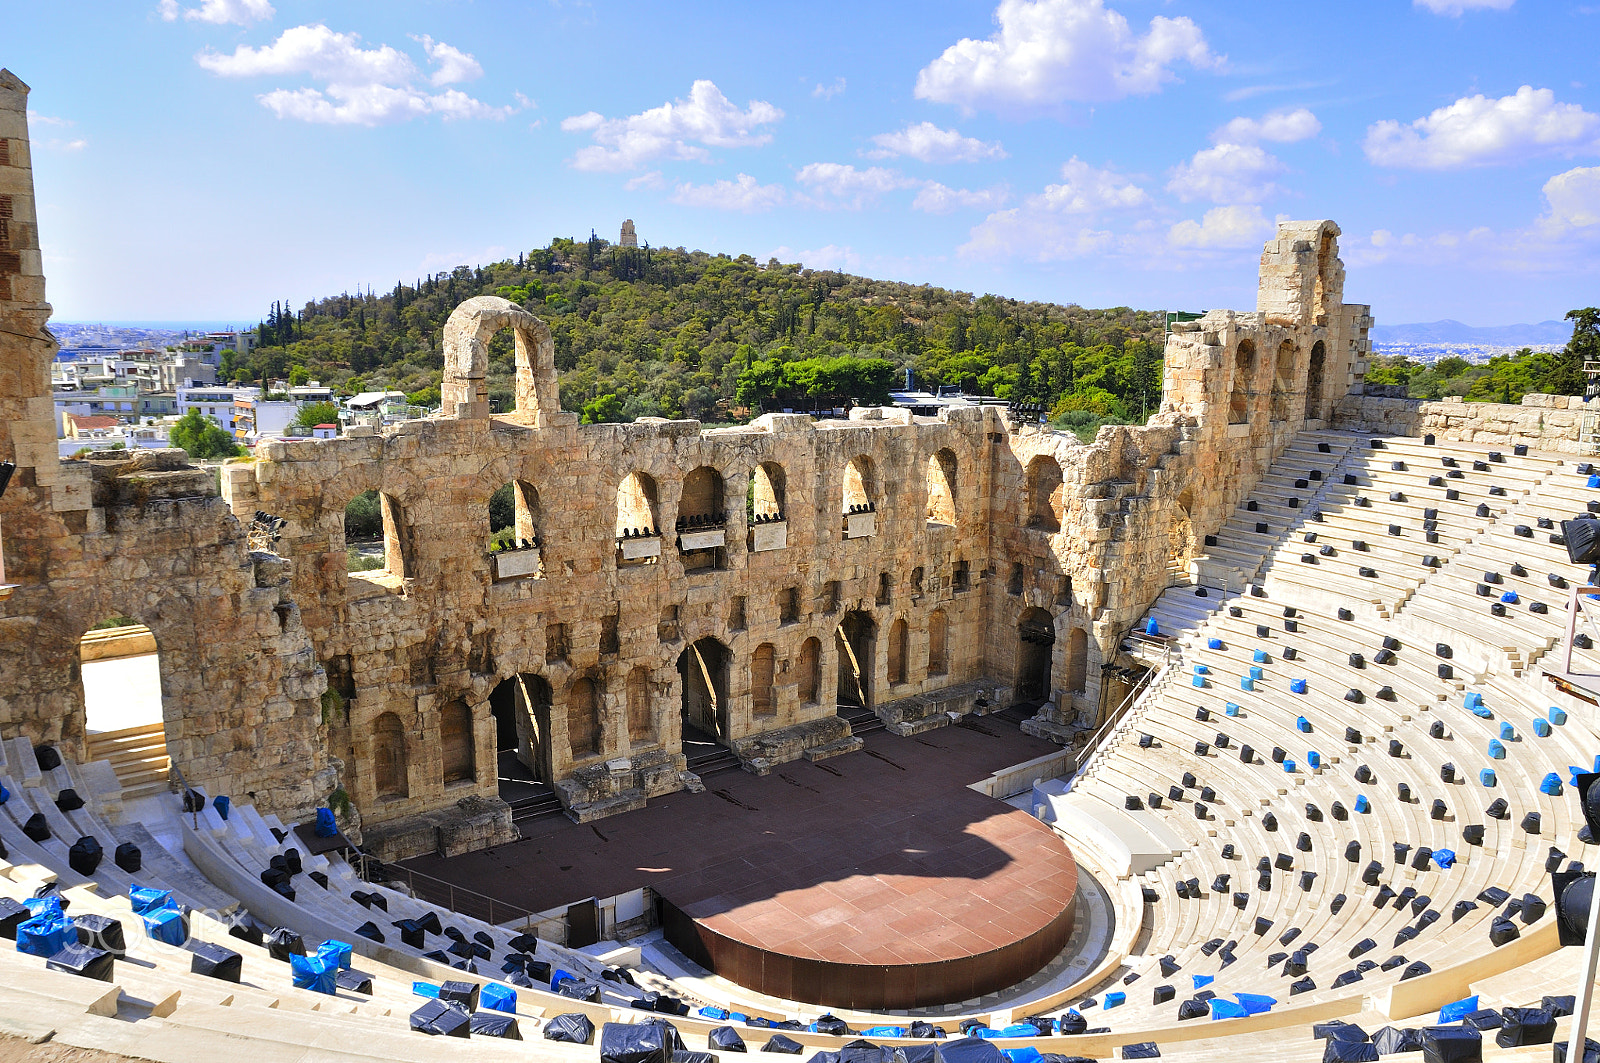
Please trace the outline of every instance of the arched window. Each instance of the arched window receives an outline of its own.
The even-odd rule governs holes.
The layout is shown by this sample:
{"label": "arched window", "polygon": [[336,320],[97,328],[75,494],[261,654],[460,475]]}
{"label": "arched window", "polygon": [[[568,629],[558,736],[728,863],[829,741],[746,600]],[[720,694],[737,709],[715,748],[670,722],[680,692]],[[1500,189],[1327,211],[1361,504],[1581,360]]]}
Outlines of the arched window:
{"label": "arched window", "polygon": [[616,521],[616,536],[621,539],[625,533],[632,535],[644,534],[648,535],[659,534],[658,495],[655,480],[643,472],[632,472],[624,479],[618,487]]}
{"label": "arched window", "polygon": [[409,786],[405,732],[397,714],[386,712],[377,717],[373,724],[372,754],[374,784],[378,798],[404,798],[409,796]]}
{"label": "arched window", "polygon": [[490,496],[487,508],[490,531],[488,549],[498,555],[495,559],[495,578],[541,575],[540,532],[542,513],[537,490],[531,484],[517,480],[505,483]]}
{"label": "arched window", "polygon": [[843,512],[850,513],[853,507],[874,505],[876,498],[876,492],[871,459],[865,456],[857,456],[848,463],[845,469],[842,500]]}
{"label": "arched window", "polygon": [[1305,418],[1310,419],[1324,419],[1323,407],[1325,368],[1325,346],[1323,341],[1319,340],[1312,346],[1308,367],[1306,390],[1306,405]]}
{"label": "arched window", "polygon": [[889,684],[896,685],[907,681],[907,663],[908,624],[904,619],[897,619],[891,626],[889,636],[887,671]]}
{"label": "arched window", "polygon": [[676,524],[681,561],[686,571],[696,571],[723,567],[725,554],[723,537],[727,518],[724,494],[724,478],[715,468],[700,465],[684,477]]}
{"label": "arched window", "polygon": [[1041,454],[1031,461],[1027,469],[1027,527],[1052,532],[1060,531],[1061,522],[1061,501],[1063,478],[1061,467],[1053,457]]}
{"label": "arched window", "polygon": [[760,717],[769,717],[776,714],[777,708],[774,685],[775,665],[775,650],[771,644],[764,643],[757,647],[753,655],[751,669],[752,697],[752,710],[754,715]]}
{"label": "arched window", "polygon": [[1253,341],[1241,339],[1236,350],[1229,407],[1229,424],[1248,424],[1253,391],[1255,368],[1255,347]]}
{"label": "arched window", "polygon": [[386,576],[403,579],[415,576],[415,568],[412,530],[407,522],[404,509],[393,496],[375,490],[370,490],[356,495],[346,506],[343,523],[348,572],[372,574],[367,578]]}
{"label": "arched window", "polygon": [[1271,420],[1282,421],[1289,419],[1290,401],[1294,388],[1295,365],[1297,358],[1297,349],[1293,341],[1285,340],[1279,347],[1275,365],[1273,389],[1271,397],[1272,403]]}
{"label": "arched window", "polygon": [[443,777],[446,784],[475,780],[475,745],[472,712],[464,702],[453,701],[446,704],[441,711],[440,722],[440,745],[443,768]]}
{"label": "arched window", "polygon": [[809,637],[802,645],[799,660],[798,689],[799,701],[808,705],[816,704],[821,683],[821,641],[815,637]]}
{"label": "arched window", "polygon": [[569,746],[573,760],[594,755],[599,752],[600,736],[599,702],[598,693],[593,682],[587,678],[580,678],[569,689],[567,699],[567,725]]}
{"label": "arched window", "polygon": [[650,694],[650,679],[648,670],[643,666],[636,666],[628,675],[626,689],[629,741],[632,746],[647,744],[655,740],[656,730]]}
{"label": "arched window", "polygon": [[1069,638],[1067,668],[1067,690],[1072,693],[1082,693],[1086,691],[1087,677],[1087,632],[1081,628],[1074,628]]}
{"label": "arched window", "polygon": [[943,610],[936,609],[930,614],[928,633],[928,664],[927,671],[929,675],[944,675],[948,673],[948,622],[946,614]]}
{"label": "arched window", "polygon": [[931,523],[953,526],[956,522],[955,497],[955,487],[957,471],[957,458],[952,450],[944,447],[929,459],[926,470],[927,492],[927,520]]}
{"label": "arched window", "polygon": [[782,519],[786,511],[786,473],[782,466],[774,462],[763,462],[755,468],[751,478],[750,495],[750,516],[768,520]]}

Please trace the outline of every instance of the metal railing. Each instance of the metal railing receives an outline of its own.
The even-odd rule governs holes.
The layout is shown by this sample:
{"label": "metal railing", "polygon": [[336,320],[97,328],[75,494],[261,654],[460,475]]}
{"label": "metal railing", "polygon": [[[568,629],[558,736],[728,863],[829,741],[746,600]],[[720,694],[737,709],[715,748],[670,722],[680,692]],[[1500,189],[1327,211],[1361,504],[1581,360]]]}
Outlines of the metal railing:
{"label": "metal railing", "polygon": [[1119,724],[1129,715],[1143,697],[1155,688],[1159,680],[1167,675],[1171,666],[1171,644],[1167,643],[1163,648],[1164,657],[1160,666],[1146,671],[1128,692],[1116,708],[1112,710],[1091,735],[1085,746],[1085,755],[1066,786],[1069,792],[1096,760],[1103,746],[1110,738]]}
{"label": "metal railing", "polygon": [[381,870],[380,879],[385,882],[402,881],[413,896],[448,909],[452,912],[495,925],[509,925],[512,920],[521,920],[514,928],[521,932],[529,931],[540,921],[537,913],[521,905],[515,905],[480,892],[468,889],[397,864],[384,863],[365,853],[352,849],[347,855],[364,881],[373,881],[372,872],[376,864]]}

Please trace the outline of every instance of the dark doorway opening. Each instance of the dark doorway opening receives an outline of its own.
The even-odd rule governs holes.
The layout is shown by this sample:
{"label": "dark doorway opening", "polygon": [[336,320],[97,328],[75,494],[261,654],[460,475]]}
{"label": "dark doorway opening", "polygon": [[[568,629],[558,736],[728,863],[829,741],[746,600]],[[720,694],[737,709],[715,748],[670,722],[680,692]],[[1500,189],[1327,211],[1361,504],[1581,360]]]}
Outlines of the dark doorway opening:
{"label": "dark doorway opening", "polygon": [[682,748],[690,771],[700,775],[739,763],[729,749],[728,683],[730,652],[718,639],[707,637],[690,644],[680,655],[677,662],[681,688]]}
{"label": "dark doorway opening", "polygon": [[1053,650],[1055,639],[1054,620],[1047,611],[1037,608],[1031,608],[1022,615],[1019,624],[1019,652],[1015,700],[1020,703],[1042,703],[1050,698]]}
{"label": "dark doorway opening", "polygon": [[847,611],[835,635],[838,661],[837,676],[837,701],[841,714],[847,715],[846,709],[871,709],[873,704],[873,674],[876,625],[869,614],[858,610]]}
{"label": "dark doorway opening", "polygon": [[516,674],[502,681],[490,695],[490,705],[496,728],[496,762],[500,797],[511,807],[514,821],[561,810],[559,801],[548,784],[550,770],[547,740],[551,702],[550,686],[542,677],[532,674]]}

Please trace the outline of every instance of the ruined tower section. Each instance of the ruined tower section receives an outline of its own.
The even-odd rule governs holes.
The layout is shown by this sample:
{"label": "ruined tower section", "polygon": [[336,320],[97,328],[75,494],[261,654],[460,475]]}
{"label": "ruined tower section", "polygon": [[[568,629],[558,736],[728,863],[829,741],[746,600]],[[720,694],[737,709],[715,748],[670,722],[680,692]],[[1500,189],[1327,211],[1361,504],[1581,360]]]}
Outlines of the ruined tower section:
{"label": "ruined tower section", "polygon": [[17,471],[0,505],[7,578],[16,588],[0,604],[0,737],[59,744],[70,757],[84,757],[86,722],[78,640],[94,625],[120,616],[150,627],[159,656],[166,744],[174,766],[190,784],[212,793],[254,798],[264,808],[295,816],[325,803],[338,783],[322,739],[320,697],[325,685],[289,592],[285,562],[269,553],[249,553],[244,530],[216,495],[212,471],[190,467],[182,450],[111,452],[93,461],[58,460],[48,366],[58,346],[48,331],[26,123],[27,86],[7,71],[0,71],[0,459],[16,461]]}

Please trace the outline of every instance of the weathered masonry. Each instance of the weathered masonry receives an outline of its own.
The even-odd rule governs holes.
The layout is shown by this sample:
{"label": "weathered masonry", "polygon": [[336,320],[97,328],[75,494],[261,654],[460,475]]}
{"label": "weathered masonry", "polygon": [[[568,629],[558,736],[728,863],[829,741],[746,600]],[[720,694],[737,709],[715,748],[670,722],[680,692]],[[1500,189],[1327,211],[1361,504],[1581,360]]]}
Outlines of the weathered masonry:
{"label": "weathered masonry", "polygon": [[[582,426],[560,408],[548,329],[506,300],[483,296],[460,305],[445,328],[444,410],[438,418],[331,440],[273,442],[220,475],[188,467],[180,451],[66,462],[56,458],[47,367],[54,352],[38,255],[22,83],[5,73],[0,85],[0,450],[20,467],[0,506],[10,598],[0,602],[0,734],[54,741],[81,756],[85,731],[77,641],[97,620],[125,615],[150,625],[160,651],[167,746],[184,779],[292,815],[348,796],[350,826],[388,855],[489,845],[514,833],[497,788],[496,752],[508,744],[577,818],[599,817],[696,783],[682,754],[686,727],[725,745],[752,771],[856,748],[840,706],[869,709],[904,734],[1018,700],[1043,705],[1033,727],[1067,742],[1118,700],[1136,664],[1118,653],[1128,627],[1177,574],[1206,566],[1202,544],[1295,432],[1328,419],[1365,370],[1367,307],[1346,305],[1332,222],[1285,222],[1264,250],[1256,312],[1213,311],[1168,337],[1163,408],[1144,426],[1104,427],[1094,442],[1008,422],[1000,408],[959,408],[929,419],[893,409],[857,409],[847,422],[768,414],[745,427],[708,430],[691,421]],[[384,523],[384,569],[348,572],[345,505],[375,491]],[[516,346],[516,412],[491,417],[484,392],[488,341],[509,328]],[[491,551],[489,498],[508,484],[516,504],[514,543]],[[285,521],[274,552],[249,550],[244,527],[259,509]]]}

